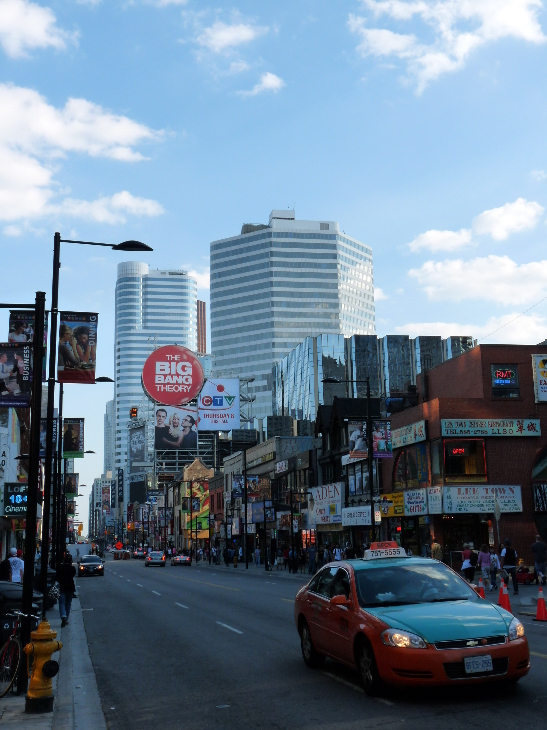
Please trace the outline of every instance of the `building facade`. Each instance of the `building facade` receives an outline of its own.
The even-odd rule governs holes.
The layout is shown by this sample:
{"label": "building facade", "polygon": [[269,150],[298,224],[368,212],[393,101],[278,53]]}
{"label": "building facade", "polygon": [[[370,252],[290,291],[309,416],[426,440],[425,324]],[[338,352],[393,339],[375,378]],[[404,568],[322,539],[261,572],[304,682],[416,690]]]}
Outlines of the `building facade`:
{"label": "building facade", "polygon": [[104,431],[103,435],[104,441],[104,461],[103,474],[108,471],[113,472],[115,467],[115,415],[114,400],[111,400],[106,403],[106,407],[104,417]]}
{"label": "building facade", "polygon": [[249,389],[256,398],[252,414],[261,419],[272,414],[272,367],[307,337],[313,337],[319,334],[349,336],[353,334],[375,335],[375,315],[372,250],[355,239],[342,233],[337,221],[296,221],[293,210],[279,211],[273,210],[267,226],[243,225],[241,235],[211,242],[211,343],[214,360],[213,371],[215,375],[236,374],[243,377],[255,377]]}
{"label": "building facade", "polygon": [[197,302],[197,353],[200,355],[205,355],[207,351],[206,338],[206,302],[199,300]]}

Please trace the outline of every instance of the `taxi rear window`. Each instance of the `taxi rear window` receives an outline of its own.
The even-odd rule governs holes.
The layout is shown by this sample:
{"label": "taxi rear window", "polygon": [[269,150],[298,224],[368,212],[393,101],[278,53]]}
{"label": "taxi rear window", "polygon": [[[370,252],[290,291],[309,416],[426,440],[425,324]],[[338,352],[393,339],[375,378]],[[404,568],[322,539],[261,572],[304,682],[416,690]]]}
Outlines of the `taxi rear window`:
{"label": "taxi rear window", "polygon": [[446,567],[435,562],[424,561],[424,564],[410,564],[375,567],[371,565],[369,569],[356,571],[355,578],[359,603],[363,607],[377,607],[424,603],[444,602],[456,600],[478,600],[477,594],[465,582]]}

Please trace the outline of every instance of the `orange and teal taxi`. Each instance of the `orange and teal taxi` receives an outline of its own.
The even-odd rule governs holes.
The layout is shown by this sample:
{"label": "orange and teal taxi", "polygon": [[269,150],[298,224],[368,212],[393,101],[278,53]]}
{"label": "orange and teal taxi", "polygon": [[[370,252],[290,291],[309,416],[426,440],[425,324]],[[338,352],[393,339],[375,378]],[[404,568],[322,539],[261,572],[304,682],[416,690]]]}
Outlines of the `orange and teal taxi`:
{"label": "orange and teal taxi", "polygon": [[410,557],[395,542],[373,543],[363,559],[333,562],[324,566],[296,596],[294,614],[304,661],[310,667],[319,667],[327,656],[358,669],[366,692],[373,695],[378,693],[384,684],[411,686],[425,686],[467,684],[495,681],[517,681],[529,672],[530,654],[522,623],[509,612],[480,597],[466,581],[441,562],[426,558]]}

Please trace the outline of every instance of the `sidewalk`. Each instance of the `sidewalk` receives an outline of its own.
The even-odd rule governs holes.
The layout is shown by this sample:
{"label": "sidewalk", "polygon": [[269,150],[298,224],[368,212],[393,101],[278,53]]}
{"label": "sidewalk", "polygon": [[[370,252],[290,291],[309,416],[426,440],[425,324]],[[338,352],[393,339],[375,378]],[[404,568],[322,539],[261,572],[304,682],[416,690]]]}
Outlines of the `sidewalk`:
{"label": "sidewalk", "polygon": [[99,696],[94,672],[89,653],[82,612],[79,599],[73,599],[69,624],[62,629],[57,605],[48,611],[48,617],[52,630],[57,631],[57,639],[62,642],[63,648],[51,657],[60,663],[59,675],[53,679],[53,691],[55,698],[53,713],[31,715],[24,713],[25,697],[10,694],[0,700],[0,728],[11,727],[21,730],[96,730],[107,730]]}
{"label": "sidewalk", "polygon": [[258,566],[250,561],[248,570],[244,561],[238,561],[238,566],[236,570],[231,562],[227,568],[223,561],[217,565],[212,562],[210,566],[205,560],[201,560],[197,563],[193,562],[193,566],[195,565],[198,569],[205,568],[208,570],[213,569],[227,573],[241,570],[247,575],[260,576],[264,576],[271,580],[280,577],[284,579],[298,580],[302,583],[306,583],[311,579],[312,575],[308,574],[308,569],[306,565],[304,573],[299,572],[295,574],[280,566],[278,570],[275,566],[268,571],[265,570],[264,563]]}

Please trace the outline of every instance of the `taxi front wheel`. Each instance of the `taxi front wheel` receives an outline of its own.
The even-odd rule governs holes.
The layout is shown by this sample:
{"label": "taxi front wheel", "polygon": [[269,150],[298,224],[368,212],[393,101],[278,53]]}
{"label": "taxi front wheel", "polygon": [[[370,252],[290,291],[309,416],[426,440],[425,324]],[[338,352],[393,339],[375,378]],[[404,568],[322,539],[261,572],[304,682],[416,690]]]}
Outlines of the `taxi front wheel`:
{"label": "taxi front wheel", "polygon": [[358,650],[358,668],[366,695],[375,696],[380,694],[383,688],[383,684],[378,671],[373,650],[368,642],[362,641],[361,645]]}
{"label": "taxi front wheel", "polygon": [[325,656],[317,652],[313,644],[309,627],[307,623],[304,623],[301,632],[301,648],[304,661],[307,666],[311,668],[316,668],[321,666],[325,660]]}

